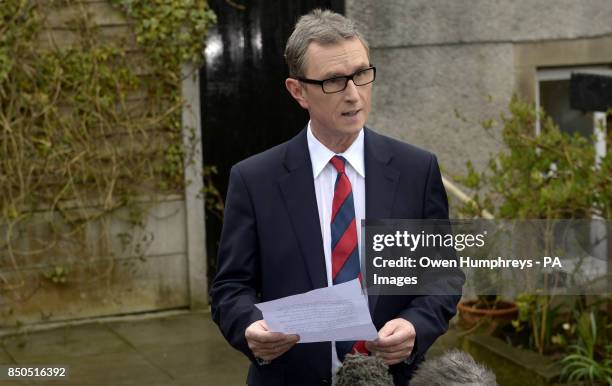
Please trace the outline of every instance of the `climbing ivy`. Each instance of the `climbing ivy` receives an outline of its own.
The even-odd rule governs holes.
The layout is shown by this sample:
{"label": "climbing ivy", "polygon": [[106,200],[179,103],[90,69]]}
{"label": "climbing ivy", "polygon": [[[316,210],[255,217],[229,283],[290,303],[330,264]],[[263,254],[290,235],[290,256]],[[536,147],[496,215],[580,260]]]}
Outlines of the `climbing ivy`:
{"label": "climbing ivy", "polygon": [[123,0],[110,0],[114,5],[122,9],[125,13],[136,21],[136,28],[137,42],[147,51],[149,59],[159,64],[159,69],[169,69],[168,76],[174,76],[180,63],[185,61],[200,62],[202,53],[202,38],[210,25],[216,22],[216,18],[213,12],[209,9],[206,1],[186,0],[165,0],[145,1]]}
{"label": "climbing ivy", "polygon": [[[184,187],[183,168],[185,150],[182,141],[181,108],[181,62],[201,63],[206,30],[217,20],[205,0],[108,0],[110,4],[125,16],[130,33],[109,38],[103,27],[97,25],[87,3],[72,1],[0,0],[0,297],[12,294],[12,301],[24,301],[25,297],[18,290],[26,285],[22,268],[42,264],[55,267],[52,274],[39,275],[42,281],[50,279],[57,285],[68,283],[79,270],[63,268],[77,262],[81,264],[112,255],[112,241],[100,225],[107,225],[120,208],[128,208],[129,216],[124,220],[136,227],[141,226],[146,209],[140,202],[153,200],[161,194],[181,193]],[[61,13],[72,15],[60,26],[52,25],[52,16]],[[96,229],[99,240],[91,240],[92,229]],[[6,304],[0,302],[0,313]],[[105,275],[112,270],[104,268]]]}

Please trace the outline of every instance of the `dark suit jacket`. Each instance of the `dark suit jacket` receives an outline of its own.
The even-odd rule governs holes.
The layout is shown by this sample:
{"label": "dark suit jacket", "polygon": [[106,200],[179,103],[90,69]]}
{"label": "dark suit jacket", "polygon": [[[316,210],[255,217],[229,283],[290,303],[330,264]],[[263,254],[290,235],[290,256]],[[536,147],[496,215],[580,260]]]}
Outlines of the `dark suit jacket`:
{"label": "dark suit jacket", "polygon": [[[331,385],[331,342],[298,344],[268,365],[261,366],[256,363],[244,337],[245,329],[253,322],[263,317],[253,303],[280,298],[327,286],[325,263],[311,164],[307,144],[306,130],[302,130],[297,136],[287,142],[238,163],[231,169],[219,255],[217,275],[211,288],[213,318],[230,344],[252,360],[247,381],[249,385]],[[364,140],[366,207],[366,217],[370,219],[400,218],[413,219],[433,218],[448,219],[447,199],[435,155],[418,148],[378,134],[366,128]],[[405,385],[412,371],[438,336],[446,331],[449,319],[454,315],[459,296],[380,296],[369,301],[374,324],[378,330],[389,320],[400,317],[409,320],[416,328],[416,360],[409,366],[403,363],[390,367],[396,385]],[[454,277],[452,285],[460,289],[463,283],[463,277]]]}

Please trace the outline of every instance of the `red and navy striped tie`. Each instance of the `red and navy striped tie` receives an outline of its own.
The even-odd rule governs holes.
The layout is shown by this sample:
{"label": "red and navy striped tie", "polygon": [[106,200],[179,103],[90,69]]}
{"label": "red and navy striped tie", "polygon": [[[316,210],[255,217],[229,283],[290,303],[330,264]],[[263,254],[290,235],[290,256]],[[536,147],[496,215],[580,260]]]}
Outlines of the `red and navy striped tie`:
{"label": "red and navy striped tie", "polygon": [[[353,196],[351,184],[345,172],[346,160],[340,156],[334,156],[330,161],[338,172],[332,205],[331,228],[332,254],[332,277],[334,285],[346,282],[357,278],[361,280],[355,212]],[[342,362],[347,352],[367,354],[368,352],[364,345],[365,341],[337,341],[336,346],[338,357]]]}

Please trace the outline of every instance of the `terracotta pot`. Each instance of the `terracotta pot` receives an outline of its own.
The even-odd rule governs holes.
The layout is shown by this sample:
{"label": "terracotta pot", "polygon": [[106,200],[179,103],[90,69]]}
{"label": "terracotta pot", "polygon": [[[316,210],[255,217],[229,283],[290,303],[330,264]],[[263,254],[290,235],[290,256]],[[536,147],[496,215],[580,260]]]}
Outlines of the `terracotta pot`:
{"label": "terracotta pot", "polygon": [[471,300],[469,301],[464,301],[459,303],[458,308],[460,321],[464,328],[471,328],[480,323],[487,324],[486,332],[490,334],[493,333],[499,324],[510,321],[518,316],[518,309],[515,303],[506,301],[498,301],[496,309],[485,309],[475,308],[474,305],[479,301],[475,300]]}

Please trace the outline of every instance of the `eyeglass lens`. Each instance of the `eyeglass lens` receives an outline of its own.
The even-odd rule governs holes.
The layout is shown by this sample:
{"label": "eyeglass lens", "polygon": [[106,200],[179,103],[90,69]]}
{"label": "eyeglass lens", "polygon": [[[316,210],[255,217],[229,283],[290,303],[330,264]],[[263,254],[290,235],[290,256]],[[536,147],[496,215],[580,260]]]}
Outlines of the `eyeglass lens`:
{"label": "eyeglass lens", "polygon": [[[323,83],[323,90],[327,93],[339,92],[345,89],[349,80],[350,76],[349,77],[343,76],[345,77],[338,77],[326,80]],[[362,86],[370,83],[374,81],[374,68],[364,69],[353,74],[352,79],[356,86]]]}

